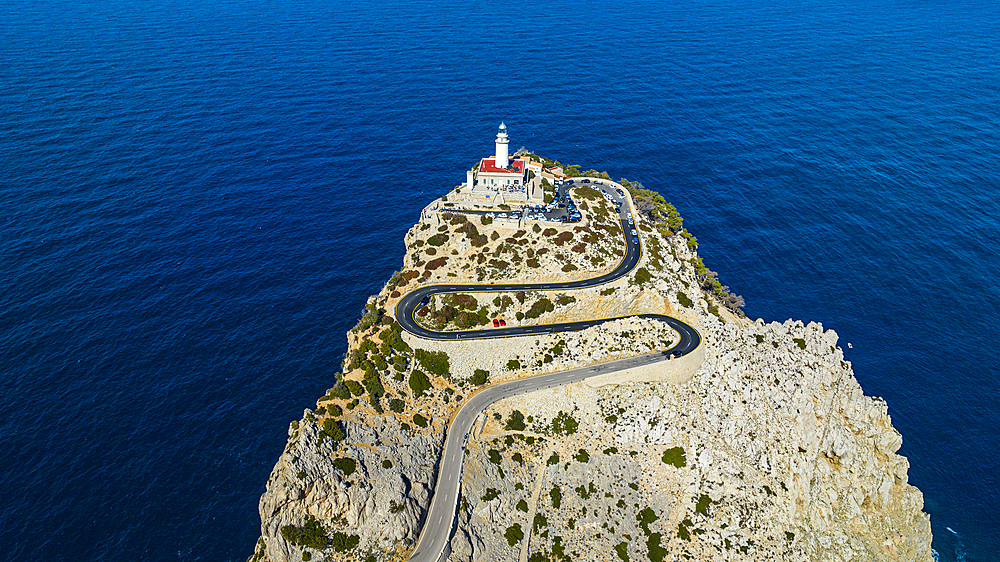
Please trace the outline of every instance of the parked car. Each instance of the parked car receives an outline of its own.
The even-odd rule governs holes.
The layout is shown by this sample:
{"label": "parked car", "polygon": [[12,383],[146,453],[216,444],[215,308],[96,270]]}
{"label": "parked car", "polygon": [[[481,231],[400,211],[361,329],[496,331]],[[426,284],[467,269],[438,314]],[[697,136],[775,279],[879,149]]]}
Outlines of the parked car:
{"label": "parked car", "polygon": [[502,319],[499,319],[500,326],[502,327],[506,326],[506,322]]}
{"label": "parked car", "polygon": [[500,327],[500,324],[498,319],[493,319],[492,322],[494,327]]}
{"label": "parked car", "polygon": [[581,183],[590,183],[590,180],[588,179],[583,179],[582,178]]}

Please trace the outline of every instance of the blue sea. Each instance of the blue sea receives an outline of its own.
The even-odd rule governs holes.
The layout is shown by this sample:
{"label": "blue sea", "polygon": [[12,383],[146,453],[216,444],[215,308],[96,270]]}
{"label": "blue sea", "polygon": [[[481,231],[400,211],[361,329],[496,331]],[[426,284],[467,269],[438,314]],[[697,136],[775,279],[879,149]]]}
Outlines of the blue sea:
{"label": "blue sea", "polygon": [[345,332],[403,259],[402,237],[424,204],[462,182],[468,165],[491,152],[498,123],[507,122],[513,146],[642,182],[677,205],[710,268],[747,301],[747,314],[767,320],[802,319],[836,329],[865,391],[885,398],[911,464],[910,480],[923,491],[940,561],[1000,560],[1000,389],[998,272],[1000,268],[1000,6],[995,2],[791,0],[504,3],[406,2],[95,0],[0,3],[0,560],[245,561],[259,533],[258,499],[285,441],[287,427],[333,383],[346,347]]}

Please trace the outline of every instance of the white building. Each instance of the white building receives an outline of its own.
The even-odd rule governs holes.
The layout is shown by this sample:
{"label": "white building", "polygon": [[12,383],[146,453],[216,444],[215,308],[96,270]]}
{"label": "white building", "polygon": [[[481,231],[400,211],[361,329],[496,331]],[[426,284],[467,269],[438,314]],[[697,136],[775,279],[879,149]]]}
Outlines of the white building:
{"label": "white building", "polygon": [[495,153],[493,157],[481,159],[474,168],[467,171],[465,185],[462,191],[473,196],[481,196],[485,200],[500,202],[526,202],[531,192],[527,163],[521,159],[510,160],[508,149],[509,141],[505,124],[501,122],[495,142]]}

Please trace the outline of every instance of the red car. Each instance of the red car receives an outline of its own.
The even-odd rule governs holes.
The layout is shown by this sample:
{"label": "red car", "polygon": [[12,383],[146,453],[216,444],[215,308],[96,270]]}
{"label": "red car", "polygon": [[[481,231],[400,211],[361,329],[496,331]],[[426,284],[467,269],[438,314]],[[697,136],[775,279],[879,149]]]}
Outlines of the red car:
{"label": "red car", "polygon": [[498,327],[500,326],[499,321],[498,319],[493,319],[493,323],[494,327]]}
{"label": "red car", "polygon": [[506,326],[506,322],[502,319],[499,319],[499,322],[501,327]]}

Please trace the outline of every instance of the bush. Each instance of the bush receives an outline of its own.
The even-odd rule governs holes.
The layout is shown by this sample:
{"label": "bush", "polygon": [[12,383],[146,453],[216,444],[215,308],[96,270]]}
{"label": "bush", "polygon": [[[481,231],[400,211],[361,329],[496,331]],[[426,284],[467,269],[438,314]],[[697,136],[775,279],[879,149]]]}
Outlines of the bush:
{"label": "bush", "polygon": [[805,350],[806,348],[806,343],[804,339],[802,338],[793,338],[793,341],[800,349]]}
{"label": "bush", "polygon": [[318,521],[311,515],[302,527],[291,525],[283,526],[280,530],[282,537],[291,544],[319,550],[327,548],[329,540],[324,530]]}
{"label": "bush", "polygon": [[360,396],[364,394],[364,389],[362,385],[358,382],[353,380],[346,380],[342,382],[344,386],[353,396]]}
{"label": "bush", "polygon": [[628,546],[626,542],[622,542],[615,546],[615,551],[618,557],[624,562],[629,562],[628,550]]}
{"label": "bush", "polygon": [[492,224],[493,220],[493,218],[489,216],[485,215],[482,215],[480,220],[482,225],[488,225]]}
{"label": "bush", "polygon": [[520,369],[521,365],[519,361],[515,359],[514,359],[507,361],[507,368],[510,370],[515,370]]}
{"label": "bush", "polygon": [[351,395],[350,391],[342,384],[336,384],[333,388],[329,389],[327,395],[322,399],[323,401],[335,399],[349,399]]}
{"label": "bush", "polygon": [[553,508],[558,509],[561,504],[562,495],[559,486],[554,486],[549,493],[553,506]]}
{"label": "bush", "polygon": [[517,410],[513,410],[509,416],[505,426],[505,429],[509,431],[524,431],[526,427],[524,421],[524,414]]}
{"label": "bush", "polygon": [[427,244],[434,246],[442,246],[448,239],[448,235],[443,233],[439,233],[432,236],[427,239]]}
{"label": "bush", "polygon": [[359,535],[349,535],[339,532],[333,532],[330,538],[330,546],[336,551],[342,553],[357,547],[360,541]]}
{"label": "bush", "polygon": [[382,396],[385,392],[384,388],[381,382],[379,374],[373,370],[369,370],[364,374],[363,383],[364,387],[372,398],[377,398]]}
{"label": "bush", "polygon": [[547,465],[550,466],[558,464],[560,459],[557,453],[554,452],[547,461]]}
{"label": "bush", "polygon": [[420,371],[416,370],[411,373],[409,378],[408,385],[414,393],[414,396],[419,398],[423,395],[425,391],[432,389],[432,386],[427,375]]}
{"label": "bush", "polygon": [[489,380],[489,371],[484,370],[480,369],[476,369],[473,374],[472,379],[472,383],[478,386],[486,384]]}
{"label": "bush", "polygon": [[678,302],[683,306],[687,308],[691,308],[693,306],[693,302],[685,293],[678,291],[677,296]]}
{"label": "bush", "polygon": [[504,537],[507,539],[509,546],[513,547],[520,542],[524,538],[524,534],[520,525],[521,524],[515,524],[510,527],[504,532]]}
{"label": "bush", "polygon": [[424,267],[427,272],[432,271],[444,265],[447,261],[447,257],[441,257],[428,261]]}
{"label": "bush", "polygon": [[387,459],[384,459],[381,464],[384,470],[385,469],[389,469],[393,467],[391,460]]}
{"label": "bush", "polygon": [[339,423],[335,419],[327,418],[323,420],[322,428],[322,433],[333,439],[333,440],[339,442],[344,440],[345,435]]}
{"label": "bush", "polygon": [[412,420],[418,427],[424,428],[428,426],[428,421],[425,417],[418,413],[413,415]]}
{"label": "bush", "polygon": [[417,359],[426,370],[432,374],[442,377],[448,376],[450,368],[449,358],[446,352],[433,352],[417,348],[414,352]]}
{"label": "bush", "polygon": [[567,413],[560,411],[553,419],[551,425],[553,433],[560,434],[570,435],[576,432],[579,426],[579,423]]}
{"label": "bush", "polygon": [[527,513],[528,509],[528,507],[527,502],[523,499],[522,499],[517,502],[516,506],[516,509],[521,511]]}
{"label": "bush", "polygon": [[499,491],[493,488],[488,488],[484,494],[481,499],[482,501],[487,502],[499,497]]}
{"label": "bush", "polygon": [[405,406],[405,402],[398,398],[394,398],[389,400],[389,407],[390,411],[397,413],[402,413]]}
{"label": "bush", "polygon": [[343,472],[345,476],[349,476],[355,472],[356,468],[356,461],[350,458],[342,457],[343,458],[338,458],[333,461],[334,466],[339,469]]}
{"label": "bush", "polygon": [[524,315],[525,318],[536,319],[544,313],[554,311],[554,304],[547,298],[541,298],[532,305]]}
{"label": "bush", "polygon": [[546,516],[545,518],[541,513],[536,513],[534,517],[533,524],[533,530],[536,535],[540,529],[548,525]]}
{"label": "bush", "polygon": [[488,454],[489,456],[490,462],[494,464],[499,466],[501,463],[501,457],[499,451],[495,449],[491,449]]}
{"label": "bush", "polygon": [[665,451],[662,458],[662,462],[673,465],[677,468],[682,468],[686,466],[686,455],[685,450],[681,447],[673,447]]}
{"label": "bush", "polygon": [[581,463],[586,463],[590,460],[589,453],[584,449],[580,449],[578,453],[575,457],[576,460]]}
{"label": "bush", "polygon": [[641,267],[636,270],[635,277],[635,282],[638,284],[643,284],[649,282],[651,278],[650,272],[645,267]]}

